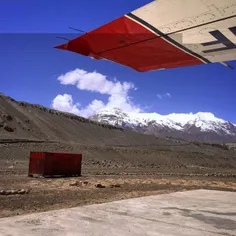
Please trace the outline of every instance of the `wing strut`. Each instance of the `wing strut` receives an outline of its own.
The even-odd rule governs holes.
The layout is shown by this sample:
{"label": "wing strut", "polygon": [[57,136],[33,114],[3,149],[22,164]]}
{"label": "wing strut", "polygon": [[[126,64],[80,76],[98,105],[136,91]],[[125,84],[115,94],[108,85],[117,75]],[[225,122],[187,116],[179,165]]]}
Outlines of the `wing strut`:
{"label": "wing strut", "polygon": [[83,33],[88,33],[82,30],[71,27],[69,27],[69,29]]}
{"label": "wing strut", "polygon": [[221,64],[229,68],[230,69],[234,69],[234,67],[233,67],[227,63],[225,62],[220,62]]}

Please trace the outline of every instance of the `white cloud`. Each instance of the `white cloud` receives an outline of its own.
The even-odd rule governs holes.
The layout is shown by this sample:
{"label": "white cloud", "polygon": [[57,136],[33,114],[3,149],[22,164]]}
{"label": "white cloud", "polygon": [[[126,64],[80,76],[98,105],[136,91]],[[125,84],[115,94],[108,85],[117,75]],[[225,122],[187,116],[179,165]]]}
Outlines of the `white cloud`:
{"label": "white cloud", "polygon": [[106,106],[102,101],[98,100],[94,99],[96,100],[94,100],[86,107],[82,109],[81,108],[80,114],[81,116],[88,117],[105,108]]}
{"label": "white cloud", "polygon": [[67,94],[63,94],[65,95],[57,95],[54,99],[52,103],[52,106],[53,108],[61,111],[73,113],[79,115],[80,113],[79,109],[79,105],[78,103],[76,104],[73,103],[73,99],[71,95]]}
{"label": "white cloud", "polygon": [[159,99],[163,99],[165,97],[171,98],[171,94],[169,93],[164,93],[166,94],[161,95],[163,94],[157,94],[157,96]]}
{"label": "white cloud", "polygon": [[133,84],[129,82],[125,82],[121,83],[116,78],[114,81],[108,80],[106,76],[102,74],[95,72],[88,72],[84,70],[80,69],[76,69],[74,70],[69,72],[64,75],[59,76],[58,79],[63,85],[76,85],[78,89],[83,90],[85,90],[93,92],[98,92],[102,94],[106,94],[110,95],[117,94],[126,94],[130,89],[134,89],[135,88],[134,84]]}
{"label": "white cloud", "polygon": [[166,93],[165,95],[170,98],[171,98],[171,94],[170,93]]}
{"label": "white cloud", "polygon": [[129,82],[119,82],[116,78],[112,80],[108,80],[106,76],[102,74],[95,72],[89,72],[80,69],[76,69],[58,77],[61,84],[66,85],[75,85],[78,89],[103,94],[110,95],[106,104],[103,101],[95,99],[90,104],[83,108],[79,109],[79,104],[74,104],[73,101],[72,96],[67,94],[59,95],[53,100],[52,104],[52,108],[66,112],[69,112],[88,117],[103,109],[111,109],[117,107],[127,112],[140,112],[141,110],[139,107],[132,103],[131,99],[128,94],[132,90],[136,90],[134,84]]}
{"label": "white cloud", "polygon": [[105,106],[105,104],[101,101],[97,100],[93,100],[87,107],[80,109],[79,108],[80,105],[78,103],[76,104],[73,103],[73,99],[71,95],[65,94],[63,95],[57,95],[54,99],[52,103],[52,107],[55,109],[65,112],[74,113],[74,114],[83,116],[87,117],[92,115],[96,112],[104,108]]}

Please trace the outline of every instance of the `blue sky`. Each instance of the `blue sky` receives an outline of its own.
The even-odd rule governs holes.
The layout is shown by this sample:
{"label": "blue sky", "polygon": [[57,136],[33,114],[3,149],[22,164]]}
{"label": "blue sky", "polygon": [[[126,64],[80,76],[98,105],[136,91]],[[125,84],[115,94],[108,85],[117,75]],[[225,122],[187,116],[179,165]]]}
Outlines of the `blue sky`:
{"label": "blue sky", "polygon": [[[98,61],[69,52],[54,49],[53,46],[65,42],[55,37],[62,36],[73,38],[78,36],[68,28],[69,26],[88,31],[119,17],[151,1],[147,0],[132,1],[120,0],[106,0],[100,1],[88,0],[74,1],[70,0],[50,1],[50,5],[46,0],[37,1],[18,0],[2,0],[0,11],[0,51],[1,55],[0,86],[0,92],[13,97],[18,100],[22,100],[47,106],[51,106],[53,101],[57,96],[67,94],[72,96],[76,110],[84,109],[95,100],[105,103],[115,98],[108,92],[103,93],[99,90],[92,91],[87,87],[82,90],[71,84],[63,85],[57,78],[61,75],[79,68],[89,73],[95,72],[107,76],[105,81],[112,81],[116,86],[115,77],[121,84],[125,81],[133,85],[125,92],[125,96],[134,107],[138,107],[147,112],[156,112],[161,114],[199,112],[211,112],[219,117],[236,123],[236,97],[235,93],[236,83],[236,70],[231,70],[219,64],[206,65],[143,73],[139,73],[120,65],[107,61]],[[236,62],[229,63],[236,68]],[[168,92],[171,96],[165,96]],[[84,76],[80,82],[84,81]],[[76,107],[76,103],[81,104]]]}

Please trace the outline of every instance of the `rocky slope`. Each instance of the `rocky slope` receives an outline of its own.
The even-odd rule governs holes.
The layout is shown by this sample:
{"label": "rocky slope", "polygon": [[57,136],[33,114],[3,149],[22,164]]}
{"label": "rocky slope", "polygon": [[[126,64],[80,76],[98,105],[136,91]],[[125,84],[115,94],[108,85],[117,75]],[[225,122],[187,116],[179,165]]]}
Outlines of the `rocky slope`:
{"label": "rocky slope", "polygon": [[24,102],[16,102],[13,98],[4,96],[3,94],[0,94],[0,140],[2,143],[5,139],[13,141],[16,139],[36,140],[67,142],[71,143],[95,145],[107,146],[112,145],[130,146],[149,145],[157,145],[161,143],[169,144],[174,143],[172,140],[162,139],[158,139],[154,136],[150,135],[146,135],[119,127],[103,124],[68,113],[58,111],[44,107],[40,105],[35,105]]}
{"label": "rocky slope", "polygon": [[232,123],[216,117],[211,113],[205,113],[201,112],[194,114],[178,114],[162,115],[155,113],[124,113],[120,108],[115,108],[110,111],[104,110],[93,116],[89,119],[96,121],[107,124],[110,124],[131,129],[137,131],[147,134],[152,134],[158,136],[168,136],[176,138],[199,141],[208,142],[228,142],[236,140],[236,125],[232,124]]}

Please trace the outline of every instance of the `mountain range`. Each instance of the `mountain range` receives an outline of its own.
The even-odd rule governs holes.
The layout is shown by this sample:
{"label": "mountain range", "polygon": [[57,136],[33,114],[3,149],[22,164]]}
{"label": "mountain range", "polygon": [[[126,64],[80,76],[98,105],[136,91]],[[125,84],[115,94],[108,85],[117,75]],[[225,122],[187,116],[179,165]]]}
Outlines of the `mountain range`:
{"label": "mountain range", "polygon": [[193,141],[197,141],[217,143],[228,142],[232,142],[236,141],[236,125],[228,121],[218,118],[214,114],[207,112],[199,112],[195,114],[191,113],[187,114],[176,114],[162,115],[155,113],[139,113],[125,112],[118,108],[114,108],[111,110],[103,110],[94,115],[90,117],[91,120],[103,123],[122,127],[131,129],[135,131],[141,132],[146,134],[150,134],[163,137],[170,137],[189,140]]}
{"label": "mountain range", "polygon": [[[113,126],[109,124],[102,124],[70,113],[62,112],[48,108],[38,104],[32,104],[22,101],[17,101],[12,98],[0,93],[0,142],[17,142],[22,139],[25,142],[44,142],[48,143],[55,142],[61,142],[73,144],[100,146],[98,147],[113,146],[157,146],[161,144],[169,145],[174,144],[174,141],[169,139],[160,139],[152,135],[146,135],[127,129],[120,127]],[[8,150],[6,156],[10,155],[14,150]],[[1,149],[0,151],[0,159],[1,157]]]}

